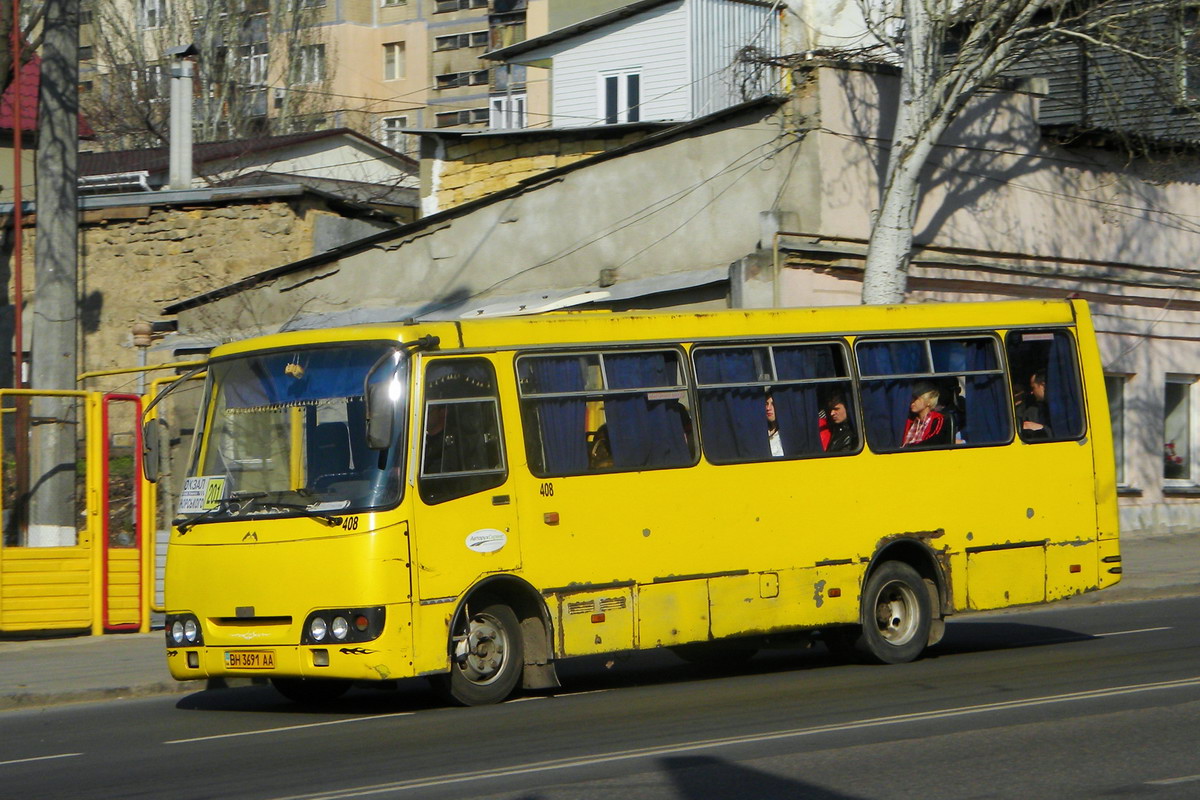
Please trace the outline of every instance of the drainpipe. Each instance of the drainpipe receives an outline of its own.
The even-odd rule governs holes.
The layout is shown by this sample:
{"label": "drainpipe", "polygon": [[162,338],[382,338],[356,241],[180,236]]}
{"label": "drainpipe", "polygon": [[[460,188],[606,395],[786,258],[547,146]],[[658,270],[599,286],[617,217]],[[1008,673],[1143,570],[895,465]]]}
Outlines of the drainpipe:
{"label": "drainpipe", "polygon": [[199,52],[194,44],[170,48],[167,52],[171,59],[170,114],[170,159],[168,189],[190,189],[193,177],[193,146],[192,117],[194,56]]}

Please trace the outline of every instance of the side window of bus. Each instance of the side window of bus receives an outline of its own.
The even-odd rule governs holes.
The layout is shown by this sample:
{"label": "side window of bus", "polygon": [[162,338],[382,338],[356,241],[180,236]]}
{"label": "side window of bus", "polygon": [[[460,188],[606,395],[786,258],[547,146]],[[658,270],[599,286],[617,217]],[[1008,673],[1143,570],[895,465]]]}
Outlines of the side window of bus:
{"label": "side window of bus", "polygon": [[872,449],[880,452],[941,446],[1002,444],[1011,440],[1011,418],[1004,374],[998,354],[997,340],[990,336],[858,340],[856,346],[867,437]]}
{"label": "side window of bus", "polygon": [[507,477],[500,423],[499,406],[494,370],[484,358],[432,360],[425,371],[419,494],[426,503],[434,504],[501,486]]}
{"label": "side window of bus", "polygon": [[835,342],[818,343],[697,347],[692,351],[698,389],[701,435],[706,456],[714,463],[731,463],[857,452],[861,445],[853,392],[843,345]]}
{"label": "side window of bus", "polygon": [[1006,340],[1012,384],[1012,401],[1015,408],[1019,434],[1022,440],[1032,443],[1078,439],[1084,432],[1083,404],[1074,338],[1066,330],[1042,330],[1038,331],[1011,331]]}
{"label": "side window of bus", "polygon": [[599,472],[690,466],[695,460],[689,397],[678,350],[622,351],[519,356],[517,366],[528,458],[531,470],[541,478]]}

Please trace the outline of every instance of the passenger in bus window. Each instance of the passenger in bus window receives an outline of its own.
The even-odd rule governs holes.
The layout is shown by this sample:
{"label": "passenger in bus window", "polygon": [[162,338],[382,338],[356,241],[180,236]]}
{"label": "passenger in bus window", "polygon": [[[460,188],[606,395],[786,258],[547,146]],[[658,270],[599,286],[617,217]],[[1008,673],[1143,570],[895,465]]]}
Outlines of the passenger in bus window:
{"label": "passenger in bus window", "polygon": [[1035,372],[1030,378],[1029,385],[1030,389],[1017,404],[1017,415],[1020,425],[1022,439],[1040,441],[1052,438],[1052,431],[1050,427],[1046,404],[1046,373],[1043,369]]}
{"label": "passenger in bus window", "polygon": [[944,415],[936,409],[939,403],[940,393],[935,385],[927,381],[920,381],[913,385],[912,399],[909,415],[900,447],[928,446],[949,443],[949,430]]}
{"label": "passenger in bus window", "polygon": [[768,390],[765,401],[766,414],[769,439],[770,450],[772,457],[783,457],[785,453],[779,431],[774,402],[773,394]]}
{"label": "passenger in bus window", "polygon": [[821,435],[822,443],[826,452],[846,452],[851,451],[855,448],[856,438],[849,417],[844,398],[841,394],[833,394],[827,400],[823,419],[824,425]]}

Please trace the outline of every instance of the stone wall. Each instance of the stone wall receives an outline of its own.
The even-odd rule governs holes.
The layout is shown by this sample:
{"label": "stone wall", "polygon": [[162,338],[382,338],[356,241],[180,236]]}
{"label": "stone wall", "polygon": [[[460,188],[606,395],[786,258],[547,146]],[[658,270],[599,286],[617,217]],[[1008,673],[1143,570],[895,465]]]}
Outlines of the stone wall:
{"label": "stone wall", "polygon": [[[141,356],[132,344],[131,327],[136,322],[161,320],[163,307],[314,253],[314,233],[320,217],[342,217],[313,194],[279,199],[247,199],[221,204],[123,206],[85,211],[81,217],[79,261],[80,332],[79,371],[85,372],[138,366]],[[24,233],[24,324],[27,341],[32,332],[35,293],[35,219],[29,218]],[[80,388],[131,391],[139,386],[136,375],[87,380]],[[153,348],[144,356],[150,364],[171,361],[171,351]]]}
{"label": "stone wall", "polygon": [[602,152],[617,148],[644,138],[649,131],[629,132],[619,137],[575,138],[559,130],[545,138],[517,140],[510,136],[477,136],[448,145],[437,185],[437,209],[446,209],[513,186],[521,181],[552,169],[568,165]]}

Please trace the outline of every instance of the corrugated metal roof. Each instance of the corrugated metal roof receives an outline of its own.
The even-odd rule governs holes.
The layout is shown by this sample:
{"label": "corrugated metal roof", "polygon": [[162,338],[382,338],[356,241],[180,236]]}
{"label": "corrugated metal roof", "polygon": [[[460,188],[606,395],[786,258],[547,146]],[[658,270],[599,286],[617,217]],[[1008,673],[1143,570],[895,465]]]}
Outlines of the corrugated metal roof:
{"label": "corrugated metal roof", "polygon": [[[348,128],[336,129],[197,144],[193,146],[193,163],[199,164],[247,157],[304,143],[343,136],[349,136],[402,161],[407,162],[415,169],[417,165],[415,160]],[[165,171],[169,169],[170,157],[169,147],[160,147],[115,151],[79,153],[79,175],[84,176],[141,171]]]}

